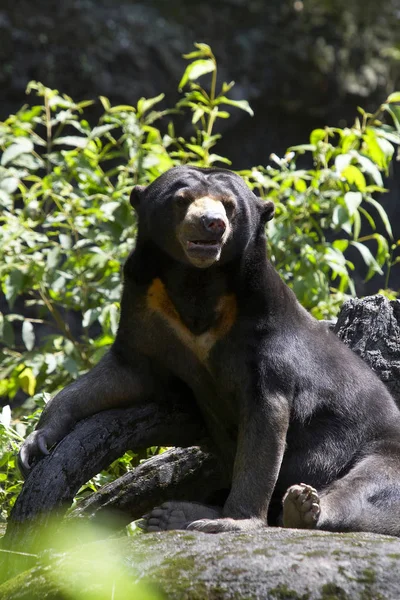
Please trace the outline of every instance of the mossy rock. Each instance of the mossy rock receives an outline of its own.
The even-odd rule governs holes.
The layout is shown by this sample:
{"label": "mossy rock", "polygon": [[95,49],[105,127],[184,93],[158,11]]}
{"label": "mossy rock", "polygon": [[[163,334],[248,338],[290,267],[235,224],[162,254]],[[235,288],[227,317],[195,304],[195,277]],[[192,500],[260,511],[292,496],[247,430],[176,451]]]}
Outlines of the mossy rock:
{"label": "mossy rock", "polygon": [[43,555],[35,566],[0,586],[0,600],[11,600],[72,600],[113,598],[117,599],[154,600],[163,598],[197,600],[210,599],[335,600],[388,600],[400,597],[398,574],[400,555],[400,539],[363,533],[340,534],[271,528],[256,533],[242,534],[227,533],[211,535],[194,532],[165,532],[84,544],[78,549],[49,556]]}

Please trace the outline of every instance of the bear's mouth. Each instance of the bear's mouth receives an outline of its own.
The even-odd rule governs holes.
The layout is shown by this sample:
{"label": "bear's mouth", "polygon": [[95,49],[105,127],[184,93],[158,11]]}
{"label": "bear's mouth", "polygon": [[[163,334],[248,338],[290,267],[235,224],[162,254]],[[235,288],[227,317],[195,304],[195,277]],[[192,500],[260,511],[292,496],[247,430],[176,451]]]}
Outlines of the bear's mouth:
{"label": "bear's mouth", "polygon": [[221,242],[217,240],[188,240],[187,243],[187,249],[189,250],[194,248],[209,247],[219,247],[221,244]]}
{"label": "bear's mouth", "polygon": [[188,240],[186,243],[186,251],[189,255],[194,256],[207,258],[216,257],[220,254],[222,245],[221,240]]}
{"label": "bear's mouth", "polygon": [[195,266],[206,267],[219,260],[222,248],[222,240],[215,240],[217,239],[207,240],[195,239],[193,240],[186,240],[184,246],[186,254],[189,259]]}

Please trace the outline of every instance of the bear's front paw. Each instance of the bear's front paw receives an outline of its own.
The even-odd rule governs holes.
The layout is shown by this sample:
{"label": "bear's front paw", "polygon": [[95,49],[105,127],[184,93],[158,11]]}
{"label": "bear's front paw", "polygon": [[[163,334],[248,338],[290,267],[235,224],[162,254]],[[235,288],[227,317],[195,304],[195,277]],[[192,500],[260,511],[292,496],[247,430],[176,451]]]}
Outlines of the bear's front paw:
{"label": "bear's front paw", "polygon": [[147,532],[156,532],[168,530],[183,530],[188,528],[188,525],[194,521],[199,523],[198,519],[206,517],[210,519],[220,517],[220,510],[216,508],[206,506],[201,504],[186,502],[178,502],[170,501],[164,503],[159,507],[154,508],[149,514],[144,516],[142,521],[139,526]]}
{"label": "bear's front paw", "polygon": [[218,518],[215,519],[203,519],[192,522],[187,527],[188,530],[192,530],[201,531],[207,533],[236,532],[245,532],[252,531],[267,526],[261,519],[252,518],[248,519]]}
{"label": "bear's front paw", "polygon": [[24,442],[19,452],[18,459],[18,466],[25,479],[30,471],[36,459],[39,459],[45,455],[49,455],[48,445],[46,439],[46,435],[44,429],[38,429],[31,433]]}

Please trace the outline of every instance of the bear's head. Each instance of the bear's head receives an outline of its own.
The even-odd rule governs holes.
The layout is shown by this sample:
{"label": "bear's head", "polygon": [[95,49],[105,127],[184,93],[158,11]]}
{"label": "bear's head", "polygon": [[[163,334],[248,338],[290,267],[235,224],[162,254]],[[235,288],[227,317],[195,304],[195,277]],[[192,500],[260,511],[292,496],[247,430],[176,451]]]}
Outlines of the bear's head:
{"label": "bear's head", "polygon": [[179,166],[171,169],[159,177],[147,187],[138,185],[133,188],[130,199],[139,216],[139,238],[149,238],[171,257],[178,261],[200,268],[207,268],[217,263],[223,264],[243,252],[250,239],[259,234],[264,228],[265,222],[273,218],[274,206],[271,201],[262,201],[254,195],[239,176],[229,170],[216,168],[201,168],[189,166]]}

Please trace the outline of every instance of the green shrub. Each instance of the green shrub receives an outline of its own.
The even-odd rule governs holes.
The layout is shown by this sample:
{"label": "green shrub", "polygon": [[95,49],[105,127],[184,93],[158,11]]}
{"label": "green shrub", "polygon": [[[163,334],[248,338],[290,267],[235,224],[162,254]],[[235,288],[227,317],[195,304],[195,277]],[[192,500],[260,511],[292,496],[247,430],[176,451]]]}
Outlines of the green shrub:
{"label": "green shrub", "polygon": [[[136,106],[111,106],[106,98],[100,97],[103,113],[93,128],[85,114],[92,101],[78,102],[37,82],[31,82],[26,92],[35,94],[36,104],[26,105],[0,125],[0,146],[3,151],[0,163],[0,282],[11,312],[0,315],[1,355],[0,395],[12,398],[21,389],[30,397],[22,409],[12,415],[6,406],[0,426],[0,493],[4,517],[21,485],[14,458],[16,447],[37,421],[38,410],[49,396],[95,365],[112,342],[117,329],[121,279],[121,266],[134,242],[137,225],[128,200],[131,187],[137,183],[146,184],[174,165],[189,163],[201,166],[230,162],[213,151],[220,136],[214,132],[216,120],[229,118],[231,106],[253,114],[247,102],[232,100],[228,95],[234,83],[224,83],[217,92],[217,64],[210,47],[196,43],[196,50],[185,57],[190,60],[178,87],[187,90],[174,109],[160,110],[163,94],[151,99],[140,99]],[[400,137],[400,93],[395,93],[372,115],[362,112],[351,129],[328,128],[312,131],[309,144],[291,148],[283,159],[272,155],[274,166],[252,168],[241,173],[252,188],[276,201],[277,214],[269,229],[270,256],[282,275],[304,305],[319,318],[334,315],[347,293],[354,293],[353,266],[345,254],[350,246],[357,248],[368,267],[368,278],[397,262],[388,216],[375,198],[383,190],[382,173],[386,175]],[[194,134],[188,140],[176,135],[172,117],[177,111],[190,111]],[[67,313],[74,313],[82,328],[81,335],[74,335],[65,319]],[[130,455],[112,467],[113,474],[130,467],[139,457]],[[300,155],[307,153],[313,168],[301,169],[296,166]],[[42,324],[53,331],[38,343],[36,337]],[[362,219],[368,223],[373,232],[360,238]],[[386,237],[375,232],[375,219],[383,221]],[[204,89],[197,81],[208,73],[210,77],[210,88]],[[383,124],[380,119],[386,112],[394,125]],[[102,474],[90,487],[103,482],[109,475]],[[364,242],[368,240],[375,243],[375,255]],[[165,133],[155,125],[162,119]]]}

